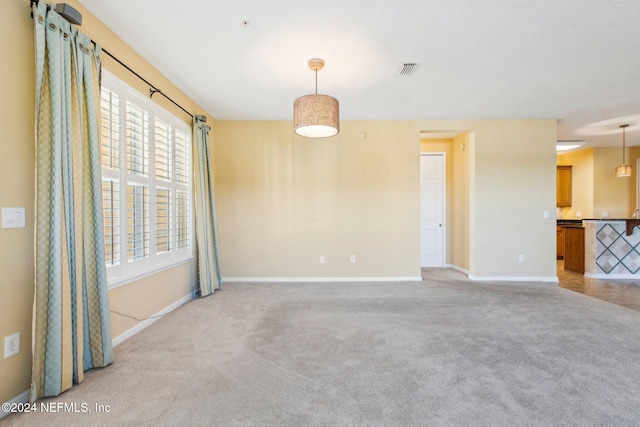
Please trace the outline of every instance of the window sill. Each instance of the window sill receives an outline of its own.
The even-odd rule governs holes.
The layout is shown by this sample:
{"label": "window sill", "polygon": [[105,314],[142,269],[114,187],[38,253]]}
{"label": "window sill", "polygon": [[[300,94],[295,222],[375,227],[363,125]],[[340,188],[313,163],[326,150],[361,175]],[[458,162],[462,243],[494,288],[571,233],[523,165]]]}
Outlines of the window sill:
{"label": "window sill", "polygon": [[109,291],[129,284],[140,280],[144,278],[152,276],[159,273],[176,267],[180,265],[185,264],[192,262],[195,258],[192,254],[191,256],[175,261],[169,262],[151,270],[133,275],[127,276],[119,276],[108,280],[108,289]]}

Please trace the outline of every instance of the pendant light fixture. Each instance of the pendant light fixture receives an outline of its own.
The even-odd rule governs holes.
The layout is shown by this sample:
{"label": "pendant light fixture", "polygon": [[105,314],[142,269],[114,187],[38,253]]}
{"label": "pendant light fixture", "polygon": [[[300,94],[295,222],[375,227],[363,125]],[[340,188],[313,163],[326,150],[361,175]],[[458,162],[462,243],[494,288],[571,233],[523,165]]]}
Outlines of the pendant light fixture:
{"label": "pendant light fixture", "polygon": [[619,177],[627,177],[632,175],[632,166],[625,164],[625,129],[630,125],[624,124],[619,127],[622,128],[622,152],[623,156],[621,165],[615,168],[616,176]]}
{"label": "pendant light fixture", "polygon": [[311,70],[315,72],[315,82],[316,80],[315,94],[304,95],[298,98],[294,101],[294,116],[293,120],[295,133],[305,137],[317,138],[335,136],[339,131],[339,104],[337,99],[327,95],[319,95],[317,92],[317,73],[324,67],[325,61],[319,58],[313,58],[308,61],[308,65]]}

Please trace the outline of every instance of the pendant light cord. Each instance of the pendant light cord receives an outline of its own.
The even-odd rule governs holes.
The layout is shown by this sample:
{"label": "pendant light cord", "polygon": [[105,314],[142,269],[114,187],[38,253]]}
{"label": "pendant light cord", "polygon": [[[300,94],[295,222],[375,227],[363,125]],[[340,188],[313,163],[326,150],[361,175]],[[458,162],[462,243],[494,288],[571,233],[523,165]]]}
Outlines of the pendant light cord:
{"label": "pendant light cord", "polygon": [[625,161],[625,128],[623,128],[623,162],[621,163],[626,164]]}
{"label": "pendant light cord", "polygon": [[623,130],[623,140],[622,149],[623,159],[622,164],[625,165],[625,130],[628,125],[622,125],[620,126]]}

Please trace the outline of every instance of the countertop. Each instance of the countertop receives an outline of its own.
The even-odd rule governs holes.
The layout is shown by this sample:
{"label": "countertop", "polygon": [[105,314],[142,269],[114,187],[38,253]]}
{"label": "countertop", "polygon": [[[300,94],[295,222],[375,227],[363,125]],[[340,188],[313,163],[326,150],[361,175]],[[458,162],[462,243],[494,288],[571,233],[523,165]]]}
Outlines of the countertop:
{"label": "countertop", "polygon": [[605,221],[603,222],[610,221],[640,221],[640,219],[630,218],[586,218],[582,220],[593,221]]}

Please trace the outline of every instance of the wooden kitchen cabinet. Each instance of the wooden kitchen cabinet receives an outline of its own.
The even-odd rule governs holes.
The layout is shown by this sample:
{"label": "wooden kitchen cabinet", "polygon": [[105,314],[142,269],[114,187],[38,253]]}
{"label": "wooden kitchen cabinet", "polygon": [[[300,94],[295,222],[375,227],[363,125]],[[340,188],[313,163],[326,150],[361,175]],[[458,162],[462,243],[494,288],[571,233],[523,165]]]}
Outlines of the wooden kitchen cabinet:
{"label": "wooden kitchen cabinet", "polygon": [[557,204],[558,207],[570,207],[572,203],[572,166],[557,166],[557,180],[556,184]]}
{"label": "wooden kitchen cabinet", "polygon": [[564,254],[564,269],[581,273],[585,273],[585,246],[584,227],[564,227],[564,239],[565,243]]}
{"label": "wooden kitchen cabinet", "polygon": [[564,227],[559,225],[558,224],[556,234],[557,232],[557,247],[556,245],[557,253],[557,260],[563,260],[564,258]]}

